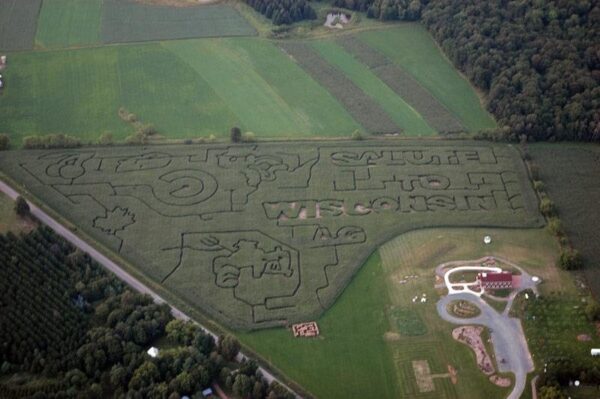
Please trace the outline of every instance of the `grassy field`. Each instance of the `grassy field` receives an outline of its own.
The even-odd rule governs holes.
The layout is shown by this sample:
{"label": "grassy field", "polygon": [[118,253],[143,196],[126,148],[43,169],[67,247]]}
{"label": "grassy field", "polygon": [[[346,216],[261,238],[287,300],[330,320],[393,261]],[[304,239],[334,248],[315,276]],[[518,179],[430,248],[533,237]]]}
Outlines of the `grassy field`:
{"label": "grassy field", "polygon": [[458,133],[466,130],[462,123],[430,93],[408,72],[382,53],[355,36],[344,36],[335,41],[360,62],[368,66],[373,73],[408,104],[417,111],[432,128],[441,133]]}
{"label": "grassy field", "polygon": [[392,118],[397,125],[403,128],[403,136],[424,136],[437,134],[423,119],[422,116],[399,97],[364,65],[350,55],[334,42],[329,40],[320,40],[311,44],[326,61],[330,63],[339,69],[345,74],[362,90],[367,94],[375,99]]}
{"label": "grassy field", "polygon": [[0,50],[11,51],[32,49],[34,42],[34,38],[36,33],[37,19],[42,0],[2,0],[0,3]]}
{"label": "grassy field", "polygon": [[261,328],[317,316],[332,304],[372,250],[393,236],[415,229],[440,225],[526,227],[540,226],[541,221],[533,194],[517,152],[508,146],[453,142],[411,142],[352,141],[319,143],[269,143],[239,146],[219,145],[194,146],[89,148],[67,151],[10,151],[0,159],[0,170],[27,186],[27,190],[86,233],[137,266],[149,278],[177,294],[182,299],[225,324],[240,328]]}
{"label": "grassy field", "polygon": [[35,44],[43,48],[65,48],[104,43],[140,42],[162,40],[209,37],[240,36],[255,36],[257,31],[230,5],[219,5],[184,7],[171,7],[142,4],[138,2],[110,0],[45,0],[41,8]]}
{"label": "grassy field", "polygon": [[391,115],[387,113],[377,101],[367,94],[351,80],[320,56],[318,52],[310,46],[308,42],[296,42],[286,41],[279,44],[282,50],[299,65],[315,80],[323,87],[327,89],[344,107],[361,126],[370,134],[399,134],[402,129],[392,120]]}
{"label": "grassy field", "polygon": [[118,137],[124,137],[127,133],[127,126],[117,119],[117,111],[120,104],[116,65],[117,61],[117,48],[112,48],[74,51],[19,53],[11,56],[9,65],[5,72],[7,84],[0,101],[0,130],[9,134],[13,145],[19,145],[22,137],[32,134],[63,133],[76,135],[84,139],[96,139],[102,131],[111,131]]}
{"label": "grassy field", "polygon": [[164,47],[170,50],[208,82],[219,98],[223,100],[237,117],[242,128],[255,132],[260,136],[286,136],[291,137],[348,135],[354,130],[360,128],[331,95],[310,78],[286,56],[268,41],[248,39],[222,39],[209,41],[181,41],[164,43]]}
{"label": "grassy field", "polygon": [[[117,1],[47,0],[41,7],[36,39],[38,49],[52,50],[11,54],[8,67],[4,72],[6,86],[0,99],[0,131],[10,134],[13,147],[19,147],[24,136],[65,133],[93,143],[104,132],[110,132],[116,140],[122,140],[132,133],[132,127],[120,120],[116,112],[123,106],[145,123],[153,123],[165,139],[182,139],[206,136],[227,137],[232,126],[237,126],[262,138],[283,138],[349,136],[354,132],[427,136],[446,129],[475,131],[485,126],[480,122],[489,117],[478,103],[468,102],[476,97],[472,89],[444,59],[427,34],[412,24],[401,24],[396,27],[350,35],[350,39],[373,51],[378,51],[394,63],[380,71],[355,54],[336,37],[294,42],[277,42],[258,37],[175,40],[188,37],[250,35],[249,27],[236,8],[229,5],[176,8]],[[423,84],[436,98],[403,87],[403,92],[396,86],[398,74],[412,74],[418,80],[432,77],[434,85]],[[390,52],[400,40],[420,43],[423,47],[410,47],[406,57]],[[34,1],[28,0],[13,8],[28,11],[33,22],[20,24],[35,30]],[[96,46],[101,43],[165,40],[167,41],[121,46]],[[11,35],[8,24],[0,34],[0,42]],[[419,77],[418,62],[427,65],[425,75]],[[446,118],[438,100],[454,113]],[[432,90],[441,81],[442,89]]]}
{"label": "grassy field", "polygon": [[477,131],[483,129],[495,127],[495,123],[490,114],[486,112],[474,90],[467,80],[462,77],[445,57],[425,28],[418,24],[409,23],[400,25],[392,29],[367,31],[357,34],[359,38],[384,54],[407,71],[425,88],[430,92],[447,108],[456,115],[469,131]]}
{"label": "grassy field", "polygon": [[557,145],[545,144],[532,145],[530,150],[534,162],[540,170],[540,177],[551,200],[556,204],[560,218],[568,237],[584,257],[586,267],[584,272],[588,284],[596,297],[600,294],[600,243],[597,238],[599,234],[600,214],[594,210],[600,200],[600,176],[598,172],[600,165],[600,147],[596,145],[570,144],[561,143]]}
{"label": "grassy field", "polygon": [[101,38],[104,43],[117,43],[207,37],[242,36],[249,36],[256,35],[256,30],[233,8],[224,4],[187,7],[172,7],[151,5],[115,0],[104,0],[101,30]]}
{"label": "grassy field", "polygon": [[[450,333],[455,326],[445,322],[436,314],[435,305],[439,293],[434,287],[434,269],[437,264],[450,260],[478,258],[489,254],[506,257],[525,266],[527,270],[543,277],[542,292],[559,289],[572,294],[576,289],[567,274],[553,266],[557,256],[555,240],[542,229],[521,230],[499,229],[452,229],[446,228],[413,231],[395,238],[386,244],[367,261],[330,310],[317,320],[321,333],[318,339],[296,339],[289,330],[268,330],[239,334],[242,341],[255,349],[282,371],[318,397],[335,398],[359,397],[396,398],[440,398],[503,397],[508,391],[492,385],[476,366],[474,356],[468,347],[452,340]],[[453,365],[458,371],[458,383],[454,386],[449,379],[435,379],[435,392],[423,393],[418,390],[411,364],[413,360],[428,360],[432,373],[446,373],[447,364]],[[425,327],[425,334],[421,328],[407,331],[396,324],[398,309],[403,314],[412,314],[409,318],[419,320]],[[412,297],[424,294],[429,298],[427,303],[412,303]],[[494,238],[489,246],[483,245],[482,238],[487,233]],[[408,275],[418,275],[404,284],[397,282]]]}
{"label": "grassy field", "polygon": [[44,0],[42,6],[38,22],[38,27],[36,37],[36,44],[41,47],[46,48],[63,48],[75,46],[95,44],[99,42],[100,36],[100,26],[102,15],[102,0]]}
{"label": "grassy field", "polygon": [[8,82],[0,101],[0,131],[9,133],[13,145],[18,146],[24,136],[32,134],[66,133],[94,142],[105,130],[113,133],[115,139],[123,139],[132,132],[130,126],[119,119],[117,112],[122,105],[144,122],[154,124],[165,138],[182,138],[214,135],[228,138],[230,127],[237,125],[246,131],[254,131],[259,137],[348,135],[360,127],[330,95],[268,41],[237,38],[211,41],[197,40],[45,52],[12,54],[9,66],[4,73]]}

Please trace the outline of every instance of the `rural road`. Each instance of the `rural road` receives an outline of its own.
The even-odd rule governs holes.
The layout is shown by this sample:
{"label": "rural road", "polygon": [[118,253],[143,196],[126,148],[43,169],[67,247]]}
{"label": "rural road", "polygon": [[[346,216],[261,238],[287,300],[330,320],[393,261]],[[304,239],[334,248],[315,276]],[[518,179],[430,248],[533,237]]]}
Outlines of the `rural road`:
{"label": "rural road", "polygon": [[[36,217],[39,221],[49,227],[73,245],[86,253],[97,262],[131,287],[141,293],[150,295],[156,303],[160,304],[165,303],[171,308],[171,312],[174,317],[186,321],[192,321],[209,334],[216,340],[218,340],[218,336],[204,326],[194,321],[184,313],[175,307],[171,305],[155,292],[128,273],[117,264],[105,256],[65,227],[51,217],[35,205],[28,201],[32,215]],[[301,398],[288,386],[262,367],[258,368],[268,383],[275,381],[284,386],[298,398]],[[0,180],[0,190],[11,198],[16,199],[20,194],[2,180]],[[240,352],[235,360],[240,361],[247,357]]]}

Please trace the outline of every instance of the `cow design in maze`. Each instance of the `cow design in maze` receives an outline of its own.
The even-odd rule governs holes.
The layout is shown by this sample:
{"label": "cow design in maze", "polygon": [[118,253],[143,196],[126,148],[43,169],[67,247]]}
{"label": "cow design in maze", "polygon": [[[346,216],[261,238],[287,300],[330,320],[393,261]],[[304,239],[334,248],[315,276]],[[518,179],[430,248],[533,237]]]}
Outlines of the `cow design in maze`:
{"label": "cow design in maze", "polygon": [[294,271],[291,265],[291,257],[289,249],[284,251],[279,245],[273,251],[267,252],[258,247],[258,241],[253,241],[239,240],[233,245],[233,249],[230,254],[218,257],[213,259],[213,270],[216,276],[216,285],[222,288],[234,288],[238,286],[240,282],[240,277],[244,268],[250,268],[252,272],[251,274],[253,279],[260,279],[265,274],[281,275],[287,278],[291,277]]}
{"label": "cow design in maze", "polygon": [[[212,281],[215,286],[232,293],[235,299],[249,306],[252,314],[259,312],[264,314],[273,309],[296,306],[293,297],[300,285],[300,259],[299,252],[288,245],[258,231],[232,232],[186,233],[182,237],[180,269],[183,275],[196,269],[198,264],[206,267],[212,264]],[[208,284],[205,279],[199,285]]]}
{"label": "cow design in maze", "polygon": [[536,200],[517,152],[509,146],[480,144],[363,141],[320,143],[265,143],[249,145],[221,145],[91,148],[68,150],[9,152],[0,159],[0,167],[29,190],[100,243],[120,253],[148,277],[215,319],[234,327],[259,328],[313,319],[330,306],[374,248],[395,236],[419,227],[457,226],[538,227],[542,222]]}

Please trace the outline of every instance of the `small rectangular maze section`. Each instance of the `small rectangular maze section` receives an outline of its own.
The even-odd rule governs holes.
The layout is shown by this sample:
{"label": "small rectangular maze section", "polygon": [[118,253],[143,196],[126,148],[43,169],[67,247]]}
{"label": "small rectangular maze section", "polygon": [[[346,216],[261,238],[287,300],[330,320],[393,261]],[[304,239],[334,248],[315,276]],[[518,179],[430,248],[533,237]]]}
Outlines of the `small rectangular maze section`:
{"label": "small rectangular maze section", "polygon": [[355,37],[351,36],[340,37],[336,42],[361,62],[368,66],[375,75],[416,110],[432,128],[441,133],[448,133],[464,131],[465,129],[461,122],[416,80],[407,72],[397,65],[393,64],[386,56]]}
{"label": "small rectangular maze section", "polygon": [[314,79],[325,88],[341,103],[357,122],[361,124],[370,134],[399,134],[402,130],[373,98],[366,94],[339,70],[319,56],[317,52],[305,44],[297,42],[280,43],[281,48],[290,56]]}

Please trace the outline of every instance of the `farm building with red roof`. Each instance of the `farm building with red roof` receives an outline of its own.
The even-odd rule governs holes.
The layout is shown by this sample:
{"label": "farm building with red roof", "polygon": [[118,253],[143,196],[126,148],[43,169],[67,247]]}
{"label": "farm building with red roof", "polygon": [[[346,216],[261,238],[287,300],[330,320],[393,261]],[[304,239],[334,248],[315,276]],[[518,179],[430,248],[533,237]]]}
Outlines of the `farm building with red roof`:
{"label": "farm building with red roof", "polygon": [[502,272],[482,272],[477,275],[477,279],[482,289],[486,290],[505,289],[509,289],[513,288],[513,277],[511,272],[504,271]]}

